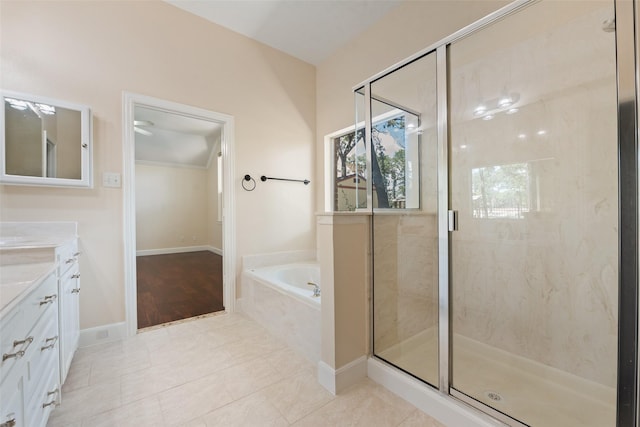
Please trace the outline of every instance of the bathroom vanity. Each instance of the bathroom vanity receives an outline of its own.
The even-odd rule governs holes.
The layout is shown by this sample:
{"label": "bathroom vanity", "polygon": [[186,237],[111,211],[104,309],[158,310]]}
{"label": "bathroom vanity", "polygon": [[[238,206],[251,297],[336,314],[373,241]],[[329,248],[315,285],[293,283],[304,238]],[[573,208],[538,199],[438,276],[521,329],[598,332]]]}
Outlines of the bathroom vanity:
{"label": "bathroom vanity", "polygon": [[80,278],[78,258],[79,254],[75,223],[0,223],[0,353],[2,358],[0,362],[0,427],[46,426],[49,415],[61,399],[61,387],[65,380],[79,340],[79,306]]}

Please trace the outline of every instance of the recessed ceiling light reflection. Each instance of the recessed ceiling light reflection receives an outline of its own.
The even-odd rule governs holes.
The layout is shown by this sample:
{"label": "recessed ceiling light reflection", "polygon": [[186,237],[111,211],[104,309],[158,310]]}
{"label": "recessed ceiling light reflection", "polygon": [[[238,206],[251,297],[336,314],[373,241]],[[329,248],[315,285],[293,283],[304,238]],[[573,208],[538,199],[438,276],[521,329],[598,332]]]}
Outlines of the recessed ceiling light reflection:
{"label": "recessed ceiling light reflection", "polygon": [[546,134],[547,133],[546,130],[539,130],[537,133],[537,135],[541,136]]}
{"label": "recessed ceiling light reflection", "polygon": [[494,116],[489,114],[490,115],[487,115],[483,117],[481,118],[486,121],[491,120],[495,117]]}
{"label": "recessed ceiling light reflection", "polygon": [[513,104],[513,100],[509,97],[502,97],[498,102],[498,106],[502,108],[505,108]]}
{"label": "recessed ceiling light reflection", "polygon": [[479,116],[483,114],[487,111],[487,109],[484,105],[480,105],[474,110],[474,114],[475,116]]}
{"label": "recessed ceiling light reflection", "polygon": [[409,129],[413,129],[415,128],[415,124],[411,123],[407,125],[408,130]]}
{"label": "recessed ceiling light reflection", "polygon": [[526,134],[522,133],[518,135],[519,140],[520,139],[524,139],[526,138]]}
{"label": "recessed ceiling light reflection", "polygon": [[465,149],[468,147],[466,144],[462,144],[464,145],[460,145],[460,149],[464,150]]}
{"label": "recessed ceiling light reflection", "polygon": [[520,110],[517,108],[512,108],[508,110],[507,109],[506,114],[508,114],[509,115],[517,113]]}

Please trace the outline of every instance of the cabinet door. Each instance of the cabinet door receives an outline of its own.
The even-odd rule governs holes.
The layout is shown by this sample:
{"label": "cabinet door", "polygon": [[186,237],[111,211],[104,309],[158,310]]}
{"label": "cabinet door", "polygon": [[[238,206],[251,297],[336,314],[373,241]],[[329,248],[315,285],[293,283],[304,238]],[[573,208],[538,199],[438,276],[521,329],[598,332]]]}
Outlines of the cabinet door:
{"label": "cabinet door", "polygon": [[60,324],[60,381],[62,385],[66,378],[74,354],[78,346],[79,336],[79,307],[80,277],[79,270],[77,266],[68,271],[61,277],[60,282],[61,303],[59,324]]}
{"label": "cabinet door", "polygon": [[26,425],[24,417],[24,390],[23,379],[22,375],[10,374],[0,386],[0,426],[17,427]]}
{"label": "cabinet door", "polygon": [[46,375],[42,375],[40,383],[36,391],[31,395],[26,396],[25,400],[30,399],[27,403],[25,407],[27,411],[28,421],[28,427],[46,427],[47,422],[52,411],[60,402],[60,392],[59,377],[56,359],[55,363],[50,363],[45,370]]}

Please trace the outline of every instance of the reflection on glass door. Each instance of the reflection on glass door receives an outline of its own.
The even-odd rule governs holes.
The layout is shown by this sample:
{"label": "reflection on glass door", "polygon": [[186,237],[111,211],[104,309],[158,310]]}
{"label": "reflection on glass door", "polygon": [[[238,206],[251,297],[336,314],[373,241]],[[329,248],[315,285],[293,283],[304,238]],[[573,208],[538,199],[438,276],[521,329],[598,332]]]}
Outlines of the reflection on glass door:
{"label": "reflection on glass door", "polygon": [[438,382],[438,306],[437,191],[436,72],[435,54],[429,54],[371,83],[371,154],[370,169],[372,202],[373,266],[373,347],[375,355],[420,379],[436,386]]}
{"label": "reflection on glass door", "polygon": [[480,403],[527,425],[549,427],[615,426],[618,258],[618,208],[615,33],[603,29],[601,23],[614,17],[613,1],[577,2],[540,2],[450,45],[450,183],[452,208],[458,210],[459,228],[451,236],[452,394],[474,405]]}

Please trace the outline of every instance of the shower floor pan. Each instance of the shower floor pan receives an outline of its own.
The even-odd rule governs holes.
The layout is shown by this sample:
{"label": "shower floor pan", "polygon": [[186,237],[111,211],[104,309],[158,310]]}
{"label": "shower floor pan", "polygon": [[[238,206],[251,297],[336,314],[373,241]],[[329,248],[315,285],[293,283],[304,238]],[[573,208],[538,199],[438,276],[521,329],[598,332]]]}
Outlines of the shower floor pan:
{"label": "shower floor pan", "polygon": [[[454,342],[452,384],[453,388],[495,409],[534,427],[599,427],[615,425],[615,389],[576,376],[455,334]],[[437,347],[436,333],[434,329],[425,331],[379,353],[379,357],[432,384],[437,384]]]}

